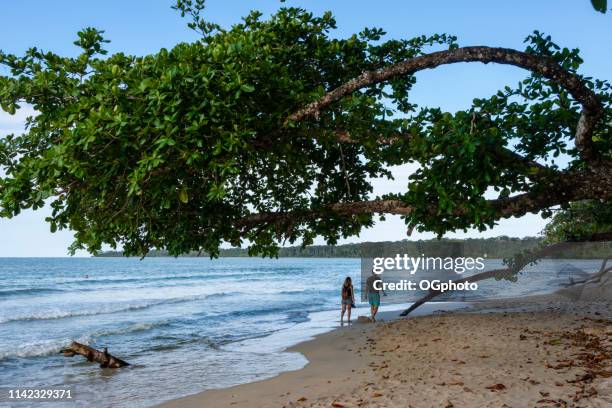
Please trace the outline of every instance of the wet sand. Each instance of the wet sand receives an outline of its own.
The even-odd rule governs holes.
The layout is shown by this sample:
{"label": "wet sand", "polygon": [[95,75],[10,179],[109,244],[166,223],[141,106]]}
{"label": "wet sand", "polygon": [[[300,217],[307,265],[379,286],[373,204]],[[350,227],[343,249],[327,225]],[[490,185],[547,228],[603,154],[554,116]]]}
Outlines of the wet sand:
{"label": "wet sand", "polygon": [[271,379],[218,390],[211,390],[165,403],[161,407],[403,407],[612,407],[612,295],[590,301],[576,299],[571,290],[561,294],[476,303],[470,309],[384,322],[355,324],[322,335],[287,350],[303,353],[310,362],[302,370],[284,373]]}

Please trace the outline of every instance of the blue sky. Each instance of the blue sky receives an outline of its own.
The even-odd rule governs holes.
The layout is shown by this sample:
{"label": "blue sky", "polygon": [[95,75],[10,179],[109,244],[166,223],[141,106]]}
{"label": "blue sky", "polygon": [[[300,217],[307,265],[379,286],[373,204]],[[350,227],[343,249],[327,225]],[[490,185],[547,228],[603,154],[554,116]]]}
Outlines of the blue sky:
{"label": "blue sky", "polygon": [[[522,49],[524,38],[536,29],[551,35],[558,44],[571,48],[578,47],[585,62],[580,72],[609,81],[612,68],[610,40],[612,36],[612,11],[605,15],[594,11],[589,0],[518,0],[502,2],[488,1],[369,1],[353,0],[323,1],[319,0],[301,1],[287,0],[286,5],[304,7],[318,14],[330,9],[334,13],[339,27],[334,36],[348,36],[366,27],[380,27],[386,30],[388,38],[408,38],[423,34],[450,33],[458,36],[460,45],[478,45],[501,46]],[[32,45],[66,55],[74,55],[77,51],[73,44],[77,31],[86,26],[92,26],[106,31],[109,51],[141,55],[158,51],[162,47],[170,48],[178,42],[195,40],[198,36],[188,29],[178,14],[170,9],[172,0],[107,0],[102,2],[66,0],[51,1],[34,0],[26,2],[3,2],[0,15],[0,47],[3,51],[20,54]],[[476,64],[458,64],[420,73],[411,97],[419,104],[441,107],[451,111],[468,106],[473,98],[487,96],[506,84],[514,84],[526,74],[512,67]],[[64,256],[73,235],[68,231],[50,234],[44,211],[26,212],[12,220],[0,220],[0,256]],[[251,9],[259,9],[266,15],[284,5],[278,1],[208,0],[206,15],[210,20],[225,26],[238,22]],[[482,234],[473,231],[449,236],[536,235],[546,223],[535,214],[516,219],[504,220],[497,228]],[[399,218],[390,217],[351,241],[405,239],[405,228]],[[0,111],[0,135],[19,131],[29,111],[25,109],[12,117]],[[410,167],[396,169],[397,181],[375,183],[377,193],[404,189]],[[415,234],[412,238],[430,238],[430,234]],[[0,74],[7,74],[1,67]]]}

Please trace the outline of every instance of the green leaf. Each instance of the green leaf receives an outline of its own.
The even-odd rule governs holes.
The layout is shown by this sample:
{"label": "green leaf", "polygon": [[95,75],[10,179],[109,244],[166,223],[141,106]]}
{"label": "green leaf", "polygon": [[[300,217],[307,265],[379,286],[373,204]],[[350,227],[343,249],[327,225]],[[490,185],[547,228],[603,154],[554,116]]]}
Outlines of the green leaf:
{"label": "green leaf", "polygon": [[607,0],[591,0],[592,5],[596,11],[598,11],[602,13],[606,13],[607,9]]}
{"label": "green leaf", "polygon": [[184,187],[183,189],[179,190],[179,200],[184,204],[188,203],[189,199],[187,191]]}
{"label": "green leaf", "polygon": [[241,90],[248,93],[253,92],[255,89],[255,87],[251,85],[247,84],[243,84],[241,87]]}

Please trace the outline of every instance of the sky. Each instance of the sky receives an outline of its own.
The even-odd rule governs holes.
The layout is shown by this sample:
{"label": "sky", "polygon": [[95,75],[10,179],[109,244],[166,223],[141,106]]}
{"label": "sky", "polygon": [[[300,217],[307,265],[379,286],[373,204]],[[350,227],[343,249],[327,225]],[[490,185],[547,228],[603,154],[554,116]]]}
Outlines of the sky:
{"label": "sky", "polygon": [[[551,35],[558,44],[570,48],[580,48],[584,63],[580,73],[609,81],[612,68],[610,39],[612,35],[612,11],[602,14],[594,11],[589,0],[568,0],[460,1],[442,0],[435,2],[423,0],[385,1],[338,0],[334,1],[311,0],[307,1],[249,0],[208,0],[205,14],[210,20],[226,26],[236,23],[253,8],[268,15],[284,5],[304,7],[318,15],[330,9],[336,18],[338,27],[333,36],[344,37],[360,31],[365,27],[379,27],[385,29],[388,38],[409,38],[423,34],[448,33],[456,35],[460,45],[485,45],[524,49],[523,39],[535,29]],[[112,42],[105,47],[110,51],[139,55],[154,53],[161,48],[170,48],[180,42],[197,40],[197,34],[186,27],[186,21],[170,8],[173,0],[107,0],[102,2],[30,0],[26,2],[3,2],[0,12],[0,49],[6,52],[20,54],[32,46],[69,56],[75,55],[78,51],[72,43],[80,29],[90,26],[105,30],[105,36]],[[513,67],[472,63],[446,66],[417,74],[418,81],[411,94],[412,100],[421,105],[438,106],[451,112],[469,106],[473,98],[488,96],[507,84],[513,85],[527,74]],[[14,219],[0,219],[0,257],[27,256],[66,256],[68,246],[73,240],[71,231],[62,231],[52,234],[44,220],[49,211],[45,209],[35,212],[27,210]],[[472,231],[451,234],[447,237],[488,237],[502,235],[521,237],[538,235],[546,223],[540,216],[533,214],[502,221],[494,228],[485,232]],[[407,238],[405,224],[397,217],[388,217],[386,221],[344,242],[396,240]],[[397,180],[374,182],[375,194],[405,190],[408,176],[414,167],[403,166],[393,170]],[[21,132],[25,118],[34,112],[25,106],[14,117],[0,111],[0,136]],[[432,234],[413,233],[410,239],[432,239]],[[0,68],[0,76],[8,73]]]}

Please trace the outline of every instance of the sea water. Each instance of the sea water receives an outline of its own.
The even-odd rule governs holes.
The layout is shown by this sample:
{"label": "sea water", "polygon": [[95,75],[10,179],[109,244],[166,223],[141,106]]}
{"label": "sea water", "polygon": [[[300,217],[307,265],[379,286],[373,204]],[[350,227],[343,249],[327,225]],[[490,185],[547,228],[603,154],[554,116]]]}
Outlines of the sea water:
{"label": "sea water", "polygon": [[[208,389],[225,387],[271,377],[283,371],[299,369],[307,363],[303,355],[284,351],[287,347],[339,326],[340,287],[345,277],[351,276],[355,285],[358,307],[352,316],[369,313],[367,306],[359,302],[360,259],[281,258],[276,260],[253,258],[148,258],[141,261],[133,258],[0,258],[0,387],[71,388],[75,399],[68,403],[52,403],[48,406],[143,407]],[[491,297],[519,296],[556,290],[566,279],[558,261],[541,261],[530,273],[530,277],[516,282],[481,282],[481,295]],[[131,363],[131,367],[115,370],[103,369],[79,356],[68,358],[58,352],[73,340],[98,348],[108,347],[109,352]],[[578,270],[597,270],[599,261],[574,261],[572,267]],[[446,303],[427,306],[420,313],[457,306]],[[501,261],[489,260],[488,268],[500,267]],[[399,309],[406,305],[386,305],[386,309]],[[19,402],[16,407],[39,405]],[[382,303],[393,301],[391,296]]]}

